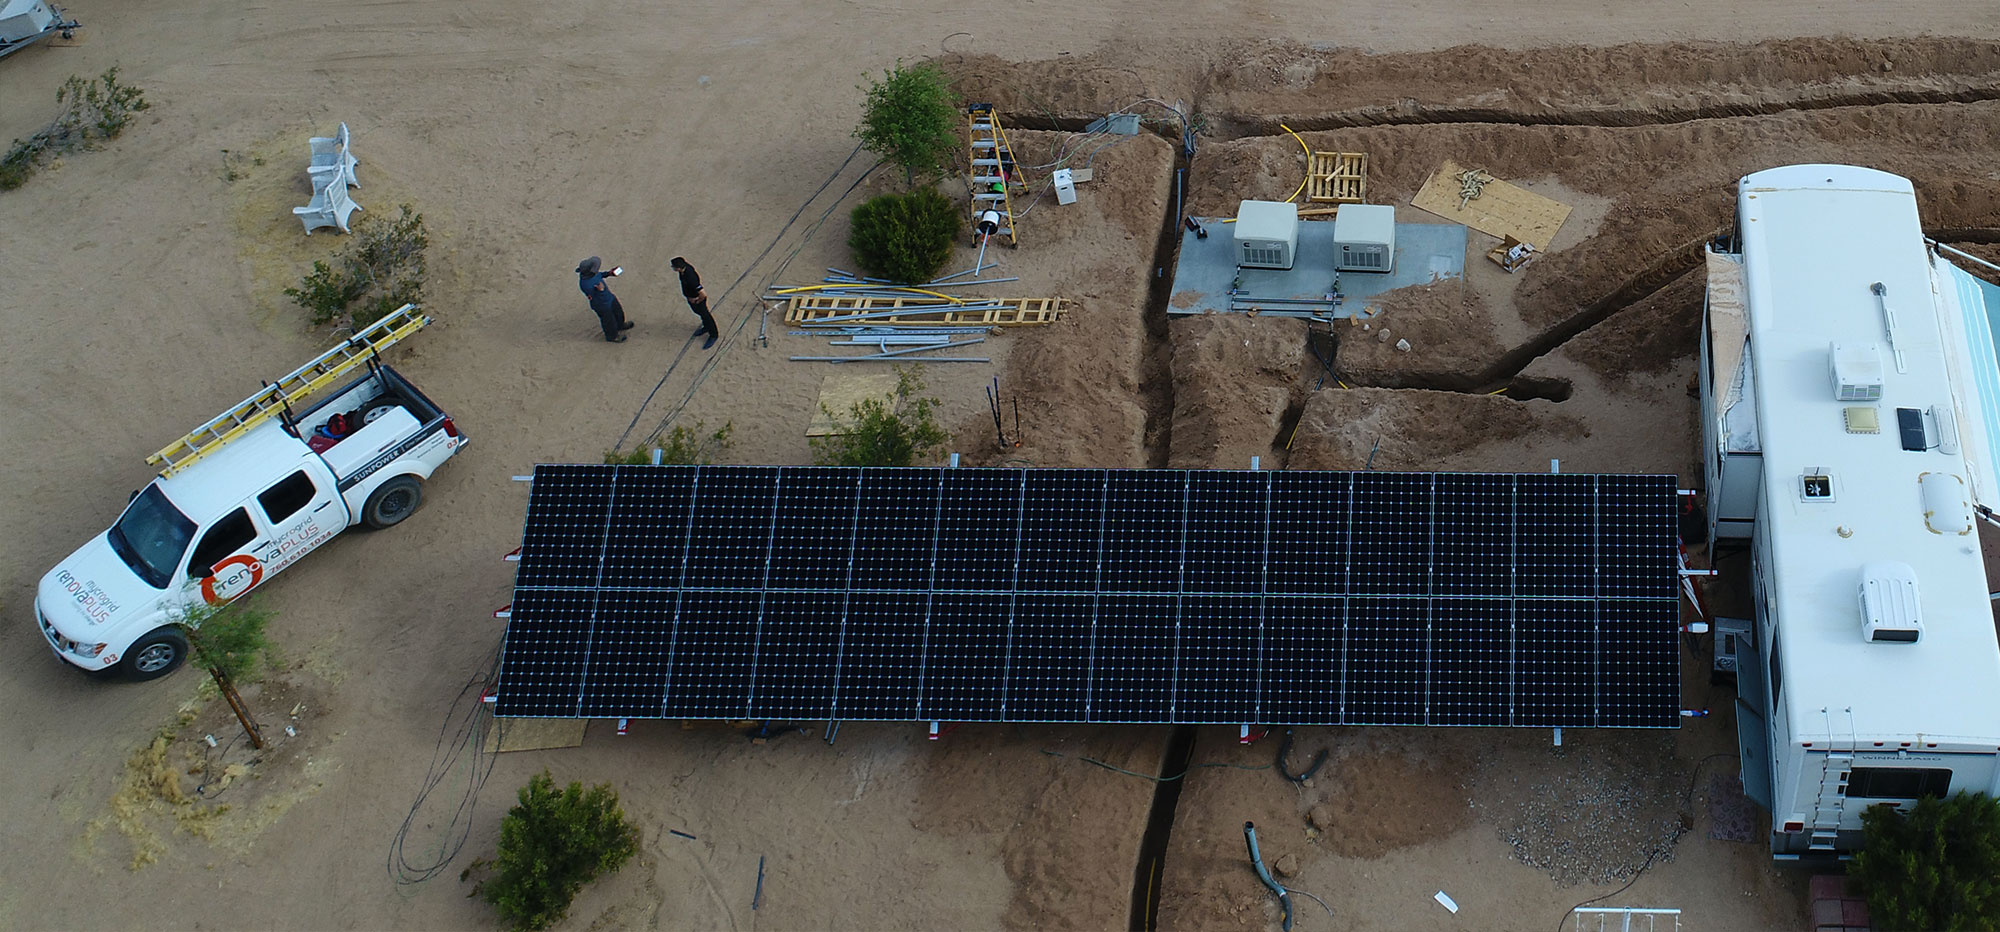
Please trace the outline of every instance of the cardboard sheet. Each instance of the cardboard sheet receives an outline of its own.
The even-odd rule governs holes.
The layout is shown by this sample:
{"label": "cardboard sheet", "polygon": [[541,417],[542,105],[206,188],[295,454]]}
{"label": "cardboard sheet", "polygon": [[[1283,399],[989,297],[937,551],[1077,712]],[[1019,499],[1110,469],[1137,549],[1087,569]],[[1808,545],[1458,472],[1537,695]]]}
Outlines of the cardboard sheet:
{"label": "cardboard sheet", "polygon": [[1487,234],[1502,238],[1511,236],[1544,252],[1572,210],[1570,206],[1498,179],[1486,183],[1479,197],[1471,200],[1460,210],[1460,184],[1457,175],[1466,169],[1453,161],[1448,160],[1425,182],[1411,202],[1413,206]]}

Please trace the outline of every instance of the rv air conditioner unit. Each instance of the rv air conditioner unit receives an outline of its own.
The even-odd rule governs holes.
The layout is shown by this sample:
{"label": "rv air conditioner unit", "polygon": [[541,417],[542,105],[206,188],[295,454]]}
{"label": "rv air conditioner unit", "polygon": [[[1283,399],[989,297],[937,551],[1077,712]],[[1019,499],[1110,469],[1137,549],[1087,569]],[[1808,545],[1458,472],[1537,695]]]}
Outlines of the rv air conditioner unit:
{"label": "rv air conditioner unit", "polygon": [[1245,200],[1240,205],[1234,231],[1239,263],[1242,267],[1289,270],[1293,267],[1298,238],[1298,207],[1294,203]]}
{"label": "rv air conditioner unit", "polygon": [[1910,565],[1900,562],[1879,561],[1862,565],[1860,592],[1864,639],[1870,642],[1913,643],[1919,640],[1922,630],[1916,574]]}
{"label": "rv air conditioner unit", "polygon": [[1335,268],[1339,271],[1391,272],[1395,250],[1395,208],[1389,205],[1344,204],[1337,208],[1334,224]]}
{"label": "rv air conditioner unit", "polygon": [[1835,343],[1830,345],[1830,369],[1836,400],[1843,402],[1875,402],[1881,400],[1883,384],[1883,370],[1879,344],[1873,342],[1853,344]]}

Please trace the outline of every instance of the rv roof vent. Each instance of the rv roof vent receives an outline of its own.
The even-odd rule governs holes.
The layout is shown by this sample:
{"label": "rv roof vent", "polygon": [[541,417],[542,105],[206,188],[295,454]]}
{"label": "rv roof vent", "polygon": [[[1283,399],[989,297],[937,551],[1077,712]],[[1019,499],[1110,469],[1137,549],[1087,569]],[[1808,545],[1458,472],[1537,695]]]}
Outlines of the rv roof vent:
{"label": "rv roof vent", "polygon": [[1883,384],[1883,371],[1879,344],[1871,342],[1863,343],[1835,343],[1830,345],[1830,369],[1836,401],[1845,402],[1874,402],[1881,400]]}
{"label": "rv roof vent", "polygon": [[1906,563],[1882,561],[1862,565],[1860,591],[1864,639],[1871,642],[1914,643],[1919,639],[1922,629],[1916,575],[1913,568]]}
{"label": "rv roof vent", "polygon": [[1954,474],[1939,472],[1925,472],[1919,475],[1920,492],[1925,528],[1935,534],[1961,536],[1969,535],[1973,528],[1972,510],[1964,480]]}

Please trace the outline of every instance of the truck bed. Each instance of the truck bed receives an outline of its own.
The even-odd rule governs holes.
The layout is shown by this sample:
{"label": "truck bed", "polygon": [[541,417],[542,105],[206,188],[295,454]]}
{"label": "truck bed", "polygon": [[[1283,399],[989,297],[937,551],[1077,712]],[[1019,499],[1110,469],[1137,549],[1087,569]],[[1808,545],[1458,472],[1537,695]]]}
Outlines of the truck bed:
{"label": "truck bed", "polygon": [[[292,419],[287,430],[314,447],[342,481],[354,478],[381,454],[440,428],[446,414],[389,366],[374,366],[371,371]],[[357,428],[337,440],[325,437],[322,430],[336,414],[343,414]]]}

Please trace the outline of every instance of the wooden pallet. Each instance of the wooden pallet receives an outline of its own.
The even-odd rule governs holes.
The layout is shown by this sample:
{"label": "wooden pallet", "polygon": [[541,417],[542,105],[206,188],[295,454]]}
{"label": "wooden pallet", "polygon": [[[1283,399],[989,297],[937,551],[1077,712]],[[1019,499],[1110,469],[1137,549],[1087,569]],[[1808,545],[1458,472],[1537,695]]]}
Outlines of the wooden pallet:
{"label": "wooden pallet", "polygon": [[[786,306],[785,319],[788,324],[826,323],[851,323],[857,326],[920,326],[941,325],[1025,326],[1052,323],[1068,310],[1069,302],[1066,298],[967,299],[985,305],[1002,305],[974,310],[960,310],[951,305],[943,305],[935,298],[916,296],[906,298],[815,296],[791,297]],[[862,314],[881,314],[885,316],[840,320]]]}
{"label": "wooden pallet", "polygon": [[1326,203],[1365,203],[1367,164],[1366,153],[1312,152],[1308,166],[1308,199],[1313,202]]}

